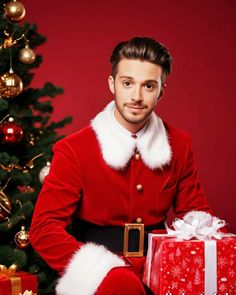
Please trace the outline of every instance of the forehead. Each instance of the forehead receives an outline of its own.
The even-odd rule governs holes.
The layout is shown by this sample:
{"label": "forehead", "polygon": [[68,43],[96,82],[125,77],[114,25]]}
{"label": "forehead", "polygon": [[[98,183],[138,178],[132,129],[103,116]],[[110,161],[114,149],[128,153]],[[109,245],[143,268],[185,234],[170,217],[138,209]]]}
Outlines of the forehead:
{"label": "forehead", "polygon": [[148,61],[144,61],[137,59],[123,59],[118,63],[117,70],[117,78],[124,76],[132,77],[133,79],[140,80],[159,80],[161,77],[162,73],[162,69],[159,65],[152,63]]}

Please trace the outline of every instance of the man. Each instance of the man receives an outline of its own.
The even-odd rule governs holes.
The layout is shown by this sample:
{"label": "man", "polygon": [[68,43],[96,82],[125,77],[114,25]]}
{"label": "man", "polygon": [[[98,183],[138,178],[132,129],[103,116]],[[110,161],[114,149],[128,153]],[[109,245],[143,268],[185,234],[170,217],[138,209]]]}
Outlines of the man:
{"label": "man", "polygon": [[[31,230],[31,243],[50,266],[62,274],[56,289],[58,295],[123,294],[136,295],[147,294],[141,280],[142,271],[147,245],[147,232],[164,229],[164,224],[168,210],[172,205],[178,218],[192,210],[211,211],[200,186],[194,165],[190,139],[188,134],[165,123],[154,113],[154,108],[164,92],[166,76],[170,73],[172,61],[170,54],[164,46],[152,39],[136,37],[126,42],[118,43],[111,56],[112,74],[108,79],[110,89],[115,99],[91,121],[91,125],[72,135],[56,143],[54,147],[54,155],[49,174],[46,178],[35,209]],[[68,234],[66,227],[73,222],[73,235]],[[144,237],[144,256],[142,250]]]}

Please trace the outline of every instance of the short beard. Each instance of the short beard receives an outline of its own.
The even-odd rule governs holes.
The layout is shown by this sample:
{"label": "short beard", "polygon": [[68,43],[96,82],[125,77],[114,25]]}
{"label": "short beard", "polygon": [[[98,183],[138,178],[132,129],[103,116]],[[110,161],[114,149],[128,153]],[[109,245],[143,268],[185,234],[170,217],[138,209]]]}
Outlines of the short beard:
{"label": "short beard", "polygon": [[[130,119],[125,116],[122,111],[117,104],[118,103],[114,103],[116,104],[116,107],[123,119],[127,122],[131,124],[139,124],[144,123],[148,120],[150,116],[153,111],[153,109],[150,109],[145,115],[142,119],[136,118],[138,119],[132,118],[134,119]],[[125,103],[123,106],[125,107]]]}

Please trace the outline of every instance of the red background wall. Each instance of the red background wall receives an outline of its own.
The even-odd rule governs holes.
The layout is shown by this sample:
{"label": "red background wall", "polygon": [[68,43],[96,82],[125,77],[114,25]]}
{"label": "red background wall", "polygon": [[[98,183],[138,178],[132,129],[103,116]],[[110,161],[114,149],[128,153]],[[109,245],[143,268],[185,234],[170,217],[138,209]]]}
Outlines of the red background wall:
{"label": "red background wall", "polygon": [[164,98],[157,107],[158,114],[167,121],[179,127],[191,132],[199,176],[207,194],[209,202],[218,216],[226,220],[230,226],[230,230],[236,232],[235,204],[236,190],[235,168],[236,158],[235,118],[236,94],[236,60],[235,56],[236,48],[235,26],[236,20],[236,2],[232,0],[187,1],[171,0],[162,1],[156,0],[116,1],[112,0],[102,1],[93,0],[81,1],[72,0],[68,1],[38,1],[22,0],[27,10],[27,21],[36,22],[41,33],[47,36],[48,42],[36,51],[44,56],[44,62],[40,68],[35,71],[36,75],[33,86],[42,86],[44,82],[49,81],[64,88],[65,93],[55,99],[53,119],[57,120],[70,113],[74,118],[73,123],[64,129],[64,133],[69,134],[88,124],[90,119],[112,98],[107,86],[107,77],[110,72],[109,56],[116,43],[136,35],[154,37],[166,45],[170,50],[174,59],[173,73],[167,81],[168,85]]}

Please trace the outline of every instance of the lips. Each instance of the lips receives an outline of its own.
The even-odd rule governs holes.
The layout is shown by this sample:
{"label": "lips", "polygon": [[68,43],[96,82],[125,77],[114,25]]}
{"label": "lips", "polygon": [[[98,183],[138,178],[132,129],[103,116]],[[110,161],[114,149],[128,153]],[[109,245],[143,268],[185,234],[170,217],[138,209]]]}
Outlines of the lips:
{"label": "lips", "polygon": [[135,105],[131,104],[127,104],[125,105],[129,108],[140,110],[145,109],[145,106]]}

